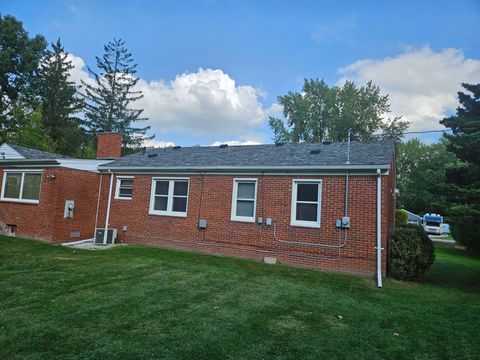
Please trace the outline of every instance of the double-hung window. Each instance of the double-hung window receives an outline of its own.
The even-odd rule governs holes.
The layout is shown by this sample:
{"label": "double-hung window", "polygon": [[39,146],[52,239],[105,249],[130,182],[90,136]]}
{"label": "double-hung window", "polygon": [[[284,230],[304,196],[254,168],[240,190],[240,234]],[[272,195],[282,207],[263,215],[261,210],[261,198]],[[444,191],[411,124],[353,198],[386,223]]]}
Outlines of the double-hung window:
{"label": "double-hung window", "polygon": [[116,184],[115,199],[123,199],[128,200],[132,199],[133,189],[133,182],[134,178],[131,176],[120,176],[116,178]]}
{"label": "double-hung window", "polygon": [[5,170],[3,178],[3,184],[1,194],[1,199],[4,200],[29,203],[39,203],[40,189],[42,173],[41,170],[35,170],[21,171],[13,170],[15,171]]}
{"label": "double-hung window", "polygon": [[232,201],[232,205],[231,220],[240,221],[255,222],[256,214],[256,203],[257,183],[257,179],[242,179],[234,179],[233,194]]}
{"label": "double-hung window", "polygon": [[320,227],[321,203],[321,187],[322,183],[321,180],[298,180],[293,180],[292,193],[291,225],[309,227]]}
{"label": "double-hung window", "polygon": [[188,178],[176,178],[172,179],[162,178],[153,178],[152,183],[150,207],[150,214],[159,215],[175,216],[186,217],[187,212],[189,180]]}

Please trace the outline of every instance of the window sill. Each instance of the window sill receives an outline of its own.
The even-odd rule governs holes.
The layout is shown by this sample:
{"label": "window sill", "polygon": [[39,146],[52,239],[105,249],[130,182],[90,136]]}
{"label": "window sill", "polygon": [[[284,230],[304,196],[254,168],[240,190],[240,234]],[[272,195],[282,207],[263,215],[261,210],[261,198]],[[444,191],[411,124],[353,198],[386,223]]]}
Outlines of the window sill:
{"label": "window sill", "polygon": [[114,197],[114,200],[132,200],[132,197],[126,198],[128,197]]}
{"label": "window sill", "polygon": [[149,215],[160,216],[175,217],[186,218],[187,216],[187,214],[185,213],[171,213],[157,212],[153,212],[151,211],[148,213]]}
{"label": "window sill", "polygon": [[310,223],[306,222],[291,222],[290,225],[296,227],[313,228],[320,228],[320,223],[317,222],[313,223],[315,222]]}
{"label": "window sill", "polygon": [[230,221],[231,220],[233,222],[242,222],[251,223],[255,223],[255,219],[253,218],[249,218],[235,217],[231,217]]}
{"label": "window sill", "polygon": [[39,204],[39,200],[27,200],[17,199],[3,198],[1,199],[0,200],[2,202],[16,203],[25,204]]}

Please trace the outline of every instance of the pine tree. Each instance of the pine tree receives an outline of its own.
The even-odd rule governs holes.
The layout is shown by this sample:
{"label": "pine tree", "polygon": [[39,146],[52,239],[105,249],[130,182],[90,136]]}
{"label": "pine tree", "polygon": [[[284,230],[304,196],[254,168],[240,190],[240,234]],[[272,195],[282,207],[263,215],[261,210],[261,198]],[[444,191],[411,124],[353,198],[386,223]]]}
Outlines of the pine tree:
{"label": "pine tree", "polygon": [[86,138],[83,130],[81,127],[81,119],[74,115],[82,110],[83,106],[83,100],[79,97],[78,92],[79,86],[76,86],[74,82],[70,80],[70,72],[74,67],[58,38],[57,42],[52,44],[52,50],[48,51],[47,55],[42,61],[40,65],[39,77],[37,81],[37,92],[41,106],[41,122],[47,134],[53,141],[53,148],[56,152],[67,155],[75,155],[82,146]]}
{"label": "pine tree", "polygon": [[444,135],[449,141],[448,150],[454,153],[460,161],[461,165],[447,170],[447,178],[453,185],[452,198],[455,204],[450,210],[448,220],[451,224],[454,238],[471,250],[480,253],[480,239],[478,235],[480,231],[480,108],[480,84],[462,84],[463,88],[467,90],[470,94],[462,92],[458,93],[460,104],[455,115],[440,121],[443,125],[452,129],[453,134]]}
{"label": "pine tree", "polygon": [[125,41],[115,39],[104,46],[104,54],[102,58],[96,57],[98,73],[88,67],[88,71],[93,77],[95,81],[94,85],[82,81],[85,88],[86,112],[86,125],[91,134],[95,136],[101,132],[109,132],[114,131],[122,134],[124,147],[128,148],[139,147],[144,141],[146,132],[150,129],[150,126],[142,127],[134,127],[135,123],[149,120],[140,116],[144,109],[134,109],[130,105],[144,96],[141,92],[134,89],[139,80],[135,76],[137,64],[133,60],[132,55],[125,46]]}

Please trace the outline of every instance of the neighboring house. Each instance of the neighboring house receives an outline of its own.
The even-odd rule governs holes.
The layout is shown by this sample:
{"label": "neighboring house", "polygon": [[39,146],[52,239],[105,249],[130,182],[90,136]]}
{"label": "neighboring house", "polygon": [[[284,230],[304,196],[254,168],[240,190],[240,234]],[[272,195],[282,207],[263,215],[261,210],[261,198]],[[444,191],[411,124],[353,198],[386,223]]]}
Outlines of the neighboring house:
{"label": "neighboring house", "polygon": [[422,224],[423,219],[422,217],[411,212],[407,210],[403,209],[407,214],[407,223],[421,226]]}
{"label": "neighboring house", "polygon": [[[94,201],[90,206],[92,215],[98,214],[87,237],[93,236],[94,227],[116,229],[118,239],[126,243],[151,245],[240,257],[361,274],[376,274],[381,287],[381,274],[385,275],[389,238],[394,228],[395,190],[394,143],[389,141],[367,142],[352,142],[348,153],[348,143],[316,144],[301,144],[172,148],[147,150],[98,166],[97,180],[91,183],[98,187]],[[112,151],[120,151],[120,143],[111,140]],[[58,229],[63,227],[63,204],[61,217],[56,217]],[[73,191],[79,185],[76,181],[66,186]],[[118,134],[104,134],[105,142]],[[42,185],[49,182],[44,175]],[[67,236],[64,240],[74,240]],[[37,206],[42,205],[43,197]]]}
{"label": "neighboring house", "polygon": [[101,153],[101,147],[98,156],[110,158],[103,160],[82,160],[10,144],[1,144],[0,149],[0,175],[1,183],[0,210],[0,231],[10,235],[16,235],[55,242],[68,242],[93,237],[94,233],[100,176],[97,169],[98,165],[104,164],[113,160],[108,152]]}

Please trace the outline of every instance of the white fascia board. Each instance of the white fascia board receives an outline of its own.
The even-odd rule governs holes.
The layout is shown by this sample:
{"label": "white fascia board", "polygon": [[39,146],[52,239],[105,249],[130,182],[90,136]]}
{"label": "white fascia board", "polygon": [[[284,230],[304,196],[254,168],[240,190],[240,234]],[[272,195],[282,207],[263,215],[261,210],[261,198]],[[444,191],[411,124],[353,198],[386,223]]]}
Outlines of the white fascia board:
{"label": "white fascia board", "polygon": [[112,161],[110,160],[104,160],[84,159],[58,159],[59,164],[61,167],[85,171],[94,172],[98,173],[98,167]]}
{"label": "white fascia board", "polygon": [[199,166],[179,167],[181,166],[165,167],[154,167],[124,166],[120,167],[99,166],[99,171],[108,170],[112,172],[127,171],[154,171],[158,172],[179,171],[214,172],[231,172],[258,171],[262,172],[267,171],[280,171],[284,172],[303,171],[345,170],[375,170],[379,169],[386,170],[390,168],[390,164],[382,164],[380,165],[341,165],[319,166],[239,166],[235,167],[217,166],[207,166],[205,167]]}
{"label": "white fascia board", "polygon": [[21,159],[25,159],[25,157],[19,153],[10,146],[8,144],[4,143],[5,144],[0,145],[0,160],[10,160]]}

